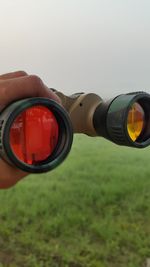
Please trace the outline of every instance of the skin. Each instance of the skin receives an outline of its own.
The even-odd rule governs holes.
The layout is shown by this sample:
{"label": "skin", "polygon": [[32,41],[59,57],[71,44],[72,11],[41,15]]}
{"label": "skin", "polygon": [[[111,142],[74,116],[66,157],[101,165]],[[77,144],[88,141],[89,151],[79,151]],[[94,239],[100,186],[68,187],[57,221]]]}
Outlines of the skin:
{"label": "skin", "polygon": [[[2,75],[0,75],[0,110],[2,109],[10,103],[19,99],[21,99],[31,97],[44,97],[52,99],[60,103],[60,99],[50,90],[48,88],[38,76],[34,75],[28,75],[26,72],[22,71],[16,71],[18,72],[9,73]],[[6,162],[2,159],[0,157],[0,189],[5,189],[9,188],[13,186],[19,181],[28,175],[28,173],[26,173],[16,168],[11,166]]]}

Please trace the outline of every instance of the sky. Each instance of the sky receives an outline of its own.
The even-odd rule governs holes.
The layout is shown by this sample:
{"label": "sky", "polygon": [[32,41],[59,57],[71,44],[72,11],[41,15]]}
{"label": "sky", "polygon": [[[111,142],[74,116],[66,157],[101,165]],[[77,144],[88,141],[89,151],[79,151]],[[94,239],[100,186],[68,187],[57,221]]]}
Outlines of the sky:
{"label": "sky", "polygon": [[69,94],[77,92],[93,92],[107,99],[118,94],[142,90],[150,93],[150,0],[44,0],[0,0],[0,74],[18,70],[24,70],[30,74],[35,74],[41,77],[48,86]]}

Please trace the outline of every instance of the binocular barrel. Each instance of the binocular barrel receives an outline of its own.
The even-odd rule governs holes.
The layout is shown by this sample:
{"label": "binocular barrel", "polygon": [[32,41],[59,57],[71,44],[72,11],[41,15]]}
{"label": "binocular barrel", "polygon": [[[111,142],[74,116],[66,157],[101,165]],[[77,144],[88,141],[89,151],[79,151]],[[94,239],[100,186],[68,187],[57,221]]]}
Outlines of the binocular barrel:
{"label": "binocular barrel", "polygon": [[75,133],[84,133],[90,136],[101,136],[119,145],[121,145],[139,148],[143,148],[150,145],[150,94],[143,92],[136,92],[125,94],[120,95],[112,99],[104,101],[97,95],[92,93],[88,94],[81,93],[75,94],[69,97],[64,96],[62,93],[56,91],[57,95],[60,96],[70,116],[73,125],[73,129]]}
{"label": "binocular barrel", "polygon": [[93,117],[93,121],[94,127],[98,135],[106,138],[120,145],[135,147],[139,148],[143,148],[150,145],[150,95],[146,93],[142,92],[138,92],[136,93],[131,93],[123,95],[117,96],[117,97],[106,102],[100,103],[96,109]]}

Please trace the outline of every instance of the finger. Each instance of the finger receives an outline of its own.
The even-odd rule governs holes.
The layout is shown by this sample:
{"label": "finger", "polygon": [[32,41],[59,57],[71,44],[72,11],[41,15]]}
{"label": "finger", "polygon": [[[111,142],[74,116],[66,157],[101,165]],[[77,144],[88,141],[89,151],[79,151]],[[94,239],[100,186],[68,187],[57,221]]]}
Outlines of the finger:
{"label": "finger", "polygon": [[30,75],[28,76],[23,76],[15,79],[11,79],[0,81],[1,85],[0,96],[0,102],[1,106],[4,106],[16,100],[31,97],[44,97],[52,99],[60,103],[60,101],[59,97],[57,97],[55,93],[54,93],[46,86],[44,84],[40,78],[38,76],[34,75]]}
{"label": "finger", "polygon": [[17,72],[13,72],[5,74],[0,75],[0,80],[4,80],[20,77],[29,75],[25,72],[23,71],[15,71]]}
{"label": "finger", "polygon": [[[10,187],[14,185],[20,180],[27,175],[27,173],[22,171],[23,170],[17,169],[8,164],[4,161],[1,158],[0,160],[0,168],[1,172],[0,177],[0,189],[5,189]],[[4,178],[1,178],[2,177]]]}

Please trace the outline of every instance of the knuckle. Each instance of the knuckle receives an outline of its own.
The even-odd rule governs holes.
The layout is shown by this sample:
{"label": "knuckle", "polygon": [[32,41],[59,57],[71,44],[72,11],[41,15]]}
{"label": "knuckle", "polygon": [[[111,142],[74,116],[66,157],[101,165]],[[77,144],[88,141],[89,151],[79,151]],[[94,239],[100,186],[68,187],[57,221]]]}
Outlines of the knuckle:
{"label": "knuckle", "polygon": [[15,73],[19,76],[26,76],[27,74],[25,71],[21,70],[20,70]]}
{"label": "knuckle", "polygon": [[33,87],[37,87],[38,88],[43,86],[43,83],[40,77],[36,75],[29,75],[28,78],[31,83],[32,83]]}

